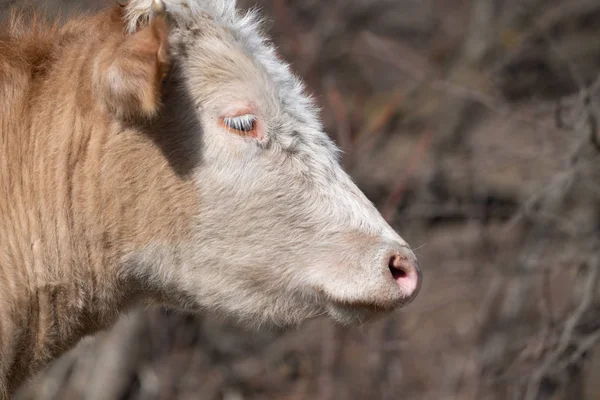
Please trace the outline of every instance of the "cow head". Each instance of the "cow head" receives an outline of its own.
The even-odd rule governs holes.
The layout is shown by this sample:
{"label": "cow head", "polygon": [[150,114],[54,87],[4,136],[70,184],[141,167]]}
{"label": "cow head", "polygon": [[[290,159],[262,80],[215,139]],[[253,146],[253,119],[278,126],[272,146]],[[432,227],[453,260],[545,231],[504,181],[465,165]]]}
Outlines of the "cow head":
{"label": "cow head", "polygon": [[123,118],[145,118],[160,132],[181,125],[186,132],[171,132],[172,140],[195,141],[199,144],[190,156],[198,159],[186,173],[193,179],[198,199],[189,226],[172,228],[190,230],[189,240],[162,253],[158,245],[137,257],[136,263],[140,276],[152,282],[149,286],[167,287],[178,295],[169,296],[177,305],[192,309],[208,308],[252,322],[286,325],[324,314],[344,323],[360,322],[410,303],[418,293],[422,278],[415,257],[407,244],[386,222],[340,166],[336,147],[324,132],[313,103],[303,92],[303,85],[277,57],[273,47],[260,35],[256,17],[252,12],[239,16],[234,0],[130,0],[123,11],[131,44],[124,45],[125,55],[139,53],[127,60],[115,60],[115,53],[106,54],[100,65],[98,82],[110,109]]}

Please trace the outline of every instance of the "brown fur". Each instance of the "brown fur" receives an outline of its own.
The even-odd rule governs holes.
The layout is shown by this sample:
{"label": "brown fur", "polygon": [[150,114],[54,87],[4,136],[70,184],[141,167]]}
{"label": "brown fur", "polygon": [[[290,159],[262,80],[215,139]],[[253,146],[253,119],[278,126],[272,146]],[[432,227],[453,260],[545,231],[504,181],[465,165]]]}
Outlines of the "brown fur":
{"label": "brown fur", "polygon": [[[136,298],[118,296],[125,285],[132,294],[132,281],[121,261],[131,251],[154,241],[168,243],[178,242],[182,231],[171,228],[187,224],[193,204],[197,204],[196,194],[186,175],[185,163],[194,162],[188,157],[178,157],[180,165],[173,165],[169,156],[175,149],[163,147],[165,138],[157,137],[142,121],[155,115],[160,106],[161,85],[169,64],[166,55],[167,24],[159,17],[148,27],[131,36],[125,36],[120,7],[97,15],[73,20],[60,27],[14,17],[6,30],[0,33],[0,196],[0,293],[0,399],[6,398],[28,376],[74,344],[84,335],[106,327],[117,318],[116,312],[136,302]],[[112,67],[127,86],[107,80],[107,70]]]}

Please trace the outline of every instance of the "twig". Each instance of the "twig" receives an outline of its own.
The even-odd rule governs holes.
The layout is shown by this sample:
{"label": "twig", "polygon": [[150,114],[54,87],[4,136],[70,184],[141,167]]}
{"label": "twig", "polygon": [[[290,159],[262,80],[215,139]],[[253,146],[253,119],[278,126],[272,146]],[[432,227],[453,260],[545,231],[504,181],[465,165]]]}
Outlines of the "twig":
{"label": "twig", "polygon": [[285,0],[273,0],[273,7],[277,17],[277,20],[280,21],[280,26],[285,30],[286,34],[291,41],[294,54],[301,56],[306,54],[306,50],[303,42],[296,28],[296,26],[293,22],[290,16],[289,11],[285,3]]}
{"label": "twig", "polygon": [[413,176],[417,168],[421,163],[430,147],[432,142],[432,131],[428,130],[421,137],[416,145],[416,149],[413,153],[411,158],[407,164],[408,166],[406,171],[400,178],[382,208],[382,214],[387,221],[391,221],[395,214],[398,205],[401,201],[406,191],[409,181]]}
{"label": "twig", "polygon": [[383,106],[373,121],[368,127],[358,134],[355,140],[355,147],[360,147],[362,151],[367,151],[371,148],[367,143],[375,136],[380,133],[383,128],[387,125],[395,114],[398,108],[404,99],[404,96],[402,92],[398,91],[392,95],[388,102]]}
{"label": "twig", "polygon": [[542,313],[546,320],[546,326],[550,329],[554,328],[555,323],[555,319],[553,307],[553,303],[551,287],[551,275],[552,269],[545,267],[542,277],[542,289],[541,287],[542,295],[541,297],[542,301]]}
{"label": "twig", "polygon": [[[336,130],[341,149],[343,150],[346,155],[352,155],[353,145],[351,135],[351,129],[346,107],[334,76],[330,75],[325,80],[323,85],[326,89],[326,93],[327,99],[331,107],[336,123]],[[347,169],[349,167],[347,163],[350,162],[351,157],[344,157]]]}
{"label": "twig", "polygon": [[335,390],[335,365],[338,357],[339,349],[337,334],[337,327],[331,323],[325,323],[323,326],[323,339],[321,349],[321,367],[319,375],[319,391],[318,400],[329,400],[334,398]]}
{"label": "twig", "polygon": [[488,94],[483,91],[467,87],[445,79],[436,78],[440,71],[430,68],[425,62],[411,62],[411,56],[399,57],[398,52],[403,54],[410,50],[388,39],[384,39],[370,32],[364,32],[364,38],[369,46],[363,46],[367,49],[374,49],[373,56],[390,63],[406,74],[418,84],[460,99],[469,100],[480,104],[492,112],[523,123],[533,126],[548,129],[548,127],[540,123],[539,119],[533,116],[520,113],[503,100]]}
{"label": "twig", "polygon": [[542,364],[536,369],[528,383],[524,399],[527,400],[536,400],[542,380],[550,371],[572,344],[575,330],[584,314],[592,304],[597,291],[598,279],[600,268],[600,261],[597,255],[588,267],[589,272],[585,278],[583,295],[577,307],[565,323],[556,347],[553,351],[547,354]]}
{"label": "twig", "polygon": [[558,373],[563,371],[570,366],[575,364],[580,361],[583,356],[600,340],[600,330],[589,335],[584,338],[577,341],[577,349],[572,353],[570,357],[563,362],[559,364],[554,368],[553,373]]}

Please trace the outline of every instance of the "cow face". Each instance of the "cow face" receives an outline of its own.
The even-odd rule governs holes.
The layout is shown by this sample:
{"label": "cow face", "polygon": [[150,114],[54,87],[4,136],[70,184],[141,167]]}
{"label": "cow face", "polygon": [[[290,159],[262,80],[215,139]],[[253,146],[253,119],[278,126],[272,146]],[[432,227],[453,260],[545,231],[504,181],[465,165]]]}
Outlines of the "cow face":
{"label": "cow face", "polygon": [[[337,149],[323,130],[311,100],[303,94],[303,85],[276,56],[272,47],[259,35],[255,15],[239,16],[231,0],[165,0],[155,3],[155,10],[167,10],[165,19],[171,26],[168,36],[173,78],[167,78],[164,112],[172,114],[168,120],[175,121],[183,95],[194,108],[179,118],[194,119],[193,128],[180,137],[194,137],[199,143],[198,161],[191,172],[199,198],[194,220],[190,222],[191,240],[178,248],[178,265],[176,270],[153,274],[169,281],[169,287],[177,287],[189,308],[212,308],[250,322],[288,325],[326,313],[340,322],[360,322],[407,304],[418,294],[421,278],[415,257],[406,243],[384,220],[375,208],[340,167]],[[151,8],[150,0],[131,0],[127,10],[131,30],[137,30]]]}

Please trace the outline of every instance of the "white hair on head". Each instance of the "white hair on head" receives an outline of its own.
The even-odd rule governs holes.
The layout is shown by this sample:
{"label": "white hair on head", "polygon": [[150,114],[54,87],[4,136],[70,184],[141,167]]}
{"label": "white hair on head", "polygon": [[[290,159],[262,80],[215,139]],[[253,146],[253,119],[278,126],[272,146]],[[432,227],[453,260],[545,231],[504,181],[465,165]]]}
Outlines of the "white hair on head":
{"label": "white hair on head", "polygon": [[[166,6],[166,10],[176,23],[182,25],[186,22],[192,20],[203,13],[223,22],[234,23],[238,18],[236,8],[236,0],[162,0],[162,3]],[[126,6],[126,16],[128,23],[127,28],[130,33],[136,31],[140,23],[148,20],[151,12],[152,4],[154,0],[130,0]]]}
{"label": "white hair on head", "polygon": [[[177,27],[183,30],[201,18],[202,15],[209,15],[219,24],[233,31],[239,40],[243,41],[249,53],[263,65],[271,75],[283,96],[283,100],[286,106],[292,106],[302,121],[312,129],[323,130],[318,114],[318,110],[314,103],[312,98],[304,93],[305,86],[302,81],[291,72],[289,65],[281,60],[277,55],[274,47],[261,31],[261,18],[256,10],[251,10],[245,13],[239,13],[237,9],[237,0],[162,0],[166,8],[166,12]],[[126,6],[127,31],[131,33],[135,32],[141,24],[149,20],[151,12],[153,0],[129,0]],[[332,151],[337,154],[337,149],[332,146]]]}
{"label": "white hair on head", "polygon": [[[320,159],[316,164],[325,165],[335,164],[339,160],[340,150],[328,137],[322,134],[323,128],[319,115],[319,110],[312,97],[305,93],[305,84],[291,70],[290,66],[278,57],[274,46],[261,30],[261,17],[255,9],[241,14],[236,7],[236,0],[162,0],[166,8],[166,12],[176,28],[182,31],[197,27],[195,23],[203,20],[203,16],[209,16],[219,25],[231,31],[244,46],[248,54],[262,65],[269,74],[275,85],[280,101],[292,120],[301,122],[303,140],[283,135],[279,137],[284,147],[299,149],[305,148],[303,153]],[[136,31],[140,25],[149,19],[153,0],[130,0],[126,7],[127,28],[131,32]],[[328,173],[315,166],[314,171]]]}

